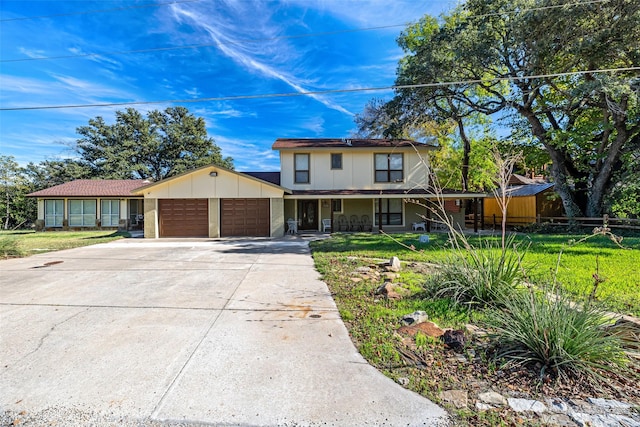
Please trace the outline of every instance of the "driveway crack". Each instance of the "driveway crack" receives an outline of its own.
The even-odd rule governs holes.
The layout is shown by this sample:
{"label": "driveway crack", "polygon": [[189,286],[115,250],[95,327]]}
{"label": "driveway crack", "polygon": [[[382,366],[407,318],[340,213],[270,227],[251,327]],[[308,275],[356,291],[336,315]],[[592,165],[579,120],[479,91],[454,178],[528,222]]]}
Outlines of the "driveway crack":
{"label": "driveway crack", "polygon": [[87,312],[90,308],[85,309],[77,312],[63,320],[54,324],[40,339],[38,344],[36,348],[19,359],[16,363],[20,363],[21,362],[33,354],[37,353],[44,344],[45,340],[50,337],[51,334],[60,326],[76,317],[81,314]]}

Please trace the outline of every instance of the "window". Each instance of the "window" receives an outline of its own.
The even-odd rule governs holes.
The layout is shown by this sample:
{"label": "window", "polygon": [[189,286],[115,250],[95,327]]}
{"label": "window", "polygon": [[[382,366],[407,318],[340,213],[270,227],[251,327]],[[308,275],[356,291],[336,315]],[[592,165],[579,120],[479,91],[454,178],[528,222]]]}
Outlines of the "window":
{"label": "window", "polygon": [[402,225],[403,211],[403,203],[402,199],[382,199],[381,212],[380,207],[379,200],[376,200],[375,205],[375,224],[377,225],[381,213],[382,221],[382,225]]}
{"label": "window", "polygon": [[120,204],[119,200],[101,200],[101,226],[119,226],[120,212]]}
{"label": "window", "polygon": [[45,227],[62,227],[63,225],[64,212],[63,211],[63,200],[45,200]]}
{"label": "window", "polygon": [[375,182],[399,182],[403,181],[403,154],[375,154]]}
{"label": "window", "polygon": [[332,211],[336,213],[342,213],[343,211],[342,203],[342,199],[333,199],[332,202]]}
{"label": "window", "polygon": [[309,183],[310,179],[309,154],[295,154],[294,161],[295,174],[294,181],[296,183]]}
{"label": "window", "polygon": [[331,156],[331,169],[341,169],[343,168],[342,163],[342,153],[332,153]]}
{"label": "window", "polygon": [[92,227],[96,225],[96,200],[69,200],[69,226]]}

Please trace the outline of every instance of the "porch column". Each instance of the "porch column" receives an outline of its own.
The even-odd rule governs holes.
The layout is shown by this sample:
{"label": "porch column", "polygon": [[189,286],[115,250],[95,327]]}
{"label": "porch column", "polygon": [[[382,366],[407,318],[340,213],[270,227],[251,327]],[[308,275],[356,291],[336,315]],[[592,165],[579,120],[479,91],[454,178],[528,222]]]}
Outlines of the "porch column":
{"label": "porch column", "polygon": [[478,218],[479,212],[478,214],[479,206],[479,202],[478,204],[479,198],[475,197],[477,198],[474,198],[474,233],[477,233],[478,231]]}
{"label": "porch column", "polygon": [[379,232],[380,234],[383,230],[382,221],[382,198],[379,198],[378,201],[379,202],[378,207],[378,220]]}
{"label": "porch column", "polygon": [[330,217],[331,233],[334,233],[334,216],[333,203],[333,199],[331,198],[329,199]]}

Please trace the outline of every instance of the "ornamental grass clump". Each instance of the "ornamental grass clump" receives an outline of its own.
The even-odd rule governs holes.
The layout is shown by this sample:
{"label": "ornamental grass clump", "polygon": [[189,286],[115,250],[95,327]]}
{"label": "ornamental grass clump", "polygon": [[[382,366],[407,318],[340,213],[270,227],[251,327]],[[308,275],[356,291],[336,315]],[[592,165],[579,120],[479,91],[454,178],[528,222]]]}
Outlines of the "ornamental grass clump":
{"label": "ornamental grass clump", "polygon": [[19,247],[18,242],[14,239],[6,237],[2,237],[0,240],[0,257],[5,258],[22,256],[22,252]]}
{"label": "ornamental grass clump", "polygon": [[566,293],[558,290],[549,293],[531,288],[511,294],[502,301],[502,309],[492,311],[488,317],[488,322],[494,331],[493,338],[499,347],[498,356],[516,364],[539,367],[541,379],[549,374],[556,377],[572,374],[586,374],[594,379],[598,377],[598,371],[614,371],[626,366],[628,361],[619,338],[607,333],[605,326],[611,323],[611,319],[601,310],[588,301],[583,304],[577,304],[571,301]]}
{"label": "ornamental grass clump", "polygon": [[440,272],[432,277],[427,284],[427,289],[433,296],[450,298],[458,305],[498,306],[524,282],[524,271],[522,267],[522,256],[514,242],[514,236],[510,236],[507,241],[507,249],[501,249],[496,242],[485,241],[480,248],[471,247],[465,239],[465,245],[456,245],[447,259],[441,266]]}

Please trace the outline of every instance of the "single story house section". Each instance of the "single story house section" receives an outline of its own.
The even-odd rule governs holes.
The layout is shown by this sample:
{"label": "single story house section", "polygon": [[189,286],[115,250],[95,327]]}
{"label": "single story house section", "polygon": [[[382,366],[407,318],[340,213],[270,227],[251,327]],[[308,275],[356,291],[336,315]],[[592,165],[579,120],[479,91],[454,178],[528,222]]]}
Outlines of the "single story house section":
{"label": "single story house section", "polygon": [[38,218],[35,223],[36,229],[40,231],[57,229],[66,230],[93,229],[105,229],[124,230],[141,229],[144,220],[143,203],[143,197],[133,195],[131,191],[150,182],[143,180],[92,180],[84,179],[73,181],[31,193],[27,196],[37,198],[37,206]]}

